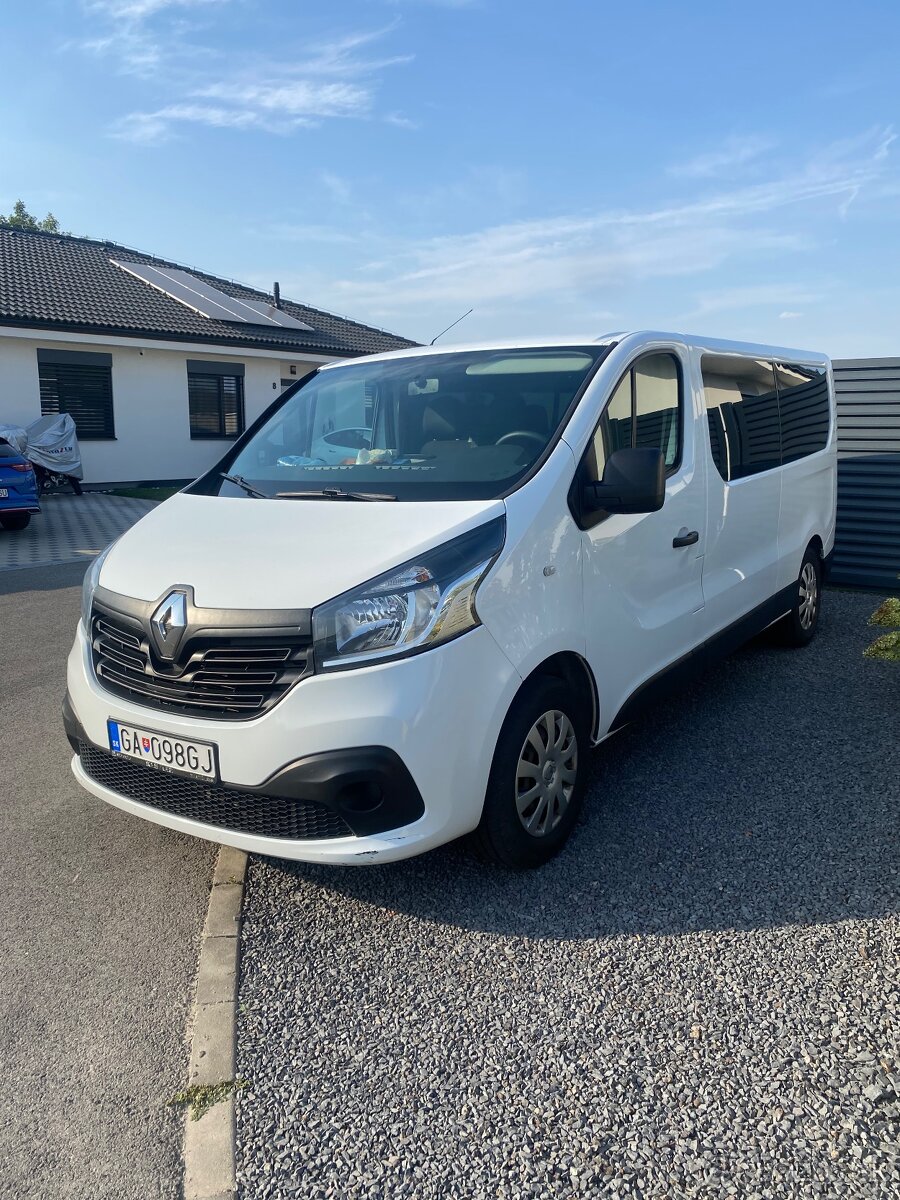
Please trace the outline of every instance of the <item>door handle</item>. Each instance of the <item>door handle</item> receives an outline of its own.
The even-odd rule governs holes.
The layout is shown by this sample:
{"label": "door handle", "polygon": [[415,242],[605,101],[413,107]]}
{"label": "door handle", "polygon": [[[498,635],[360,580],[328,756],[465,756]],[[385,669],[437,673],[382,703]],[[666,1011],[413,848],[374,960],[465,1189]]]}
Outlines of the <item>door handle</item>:
{"label": "door handle", "polygon": [[677,536],[672,541],[673,548],[679,548],[695,544],[699,541],[699,531],[688,531],[686,527],[682,527]]}

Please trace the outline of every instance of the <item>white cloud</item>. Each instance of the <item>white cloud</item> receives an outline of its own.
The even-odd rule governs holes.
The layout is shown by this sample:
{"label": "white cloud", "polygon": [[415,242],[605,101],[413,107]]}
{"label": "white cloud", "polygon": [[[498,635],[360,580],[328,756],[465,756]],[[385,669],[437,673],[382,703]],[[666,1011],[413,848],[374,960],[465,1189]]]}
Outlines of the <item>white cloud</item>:
{"label": "white cloud", "polygon": [[363,118],[369,114],[373,104],[374,90],[370,86],[339,81],[331,82],[282,77],[283,78],[207,85],[190,90],[183,102],[166,106],[154,111],[129,113],[114,124],[111,134],[121,139],[150,144],[169,140],[178,125],[196,124],[222,128],[255,129],[272,133],[289,134],[298,128],[334,118]]}
{"label": "white cloud", "polygon": [[779,320],[788,320],[800,318],[804,315],[802,312],[786,310],[779,313]]}
{"label": "white cloud", "polygon": [[620,312],[622,295],[651,281],[702,279],[708,273],[724,268],[739,282],[743,273],[757,281],[761,264],[771,264],[775,282],[746,284],[695,294],[693,316],[752,310],[775,317],[816,300],[813,286],[791,283],[797,254],[805,254],[800,279],[816,269],[811,231],[816,222],[835,222],[848,196],[884,187],[892,131],[878,130],[848,146],[824,148],[801,161],[792,152],[777,176],[764,183],[702,192],[681,204],[640,210],[586,212],[493,225],[469,232],[410,241],[394,230],[375,235],[370,226],[356,244],[342,275],[305,282],[310,298],[338,310],[351,309],[383,321],[415,327],[429,311],[441,314],[476,305],[480,314],[489,308],[511,312],[539,306],[555,319],[563,313],[579,314],[611,303]]}
{"label": "white cloud", "polygon": [[[786,304],[806,304],[821,299],[821,284],[816,289],[799,286],[794,282],[783,281],[769,283],[745,284],[700,291],[694,295],[694,307],[678,315],[682,323],[701,321],[715,314],[738,312],[772,315]],[[779,312],[779,318],[802,316],[799,312]]]}
{"label": "white cloud", "polygon": [[[276,59],[251,61],[241,69],[231,69],[224,84],[215,44],[201,44],[196,27],[187,25],[183,17],[190,11],[195,15],[234,0],[85,0],[85,12],[103,25],[96,35],[80,42],[79,49],[108,58],[120,72],[157,80],[167,102],[157,107],[125,114],[113,122],[110,133],[118,138],[148,145],[168,141],[180,126],[203,125],[219,128],[252,129],[284,134],[303,126],[335,118],[368,118],[373,116],[379,76],[384,70],[411,61],[407,55],[376,56],[368,49],[395,29],[396,22],[373,30],[355,32],[305,46],[301,53],[283,53]],[[401,113],[391,113],[383,119],[396,125],[414,127]]]}
{"label": "white cloud", "polygon": [[367,86],[340,81],[324,82],[307,79],[282,78],[271,82],[262,81],[241,83],[215,84],[195,90],[192,94],[198,97],[215,99],[257,113],[261,124],[267,114],[282,118],[289,124],[303,123],[313,119],[332,117],[360,116],[369,113],[372,101],[372,90]]}
{"label": "white cloud", "polygon": [[173,125],[178,122],[202,123],[212,127],[246,129],[258,125],[258,114],[252,111],[222,108],[209,105],[181,104],[168,106],[154,112],[130,114],[120,120],[112,127],[111,135],[122,140],[148,145],[159,144],[171,138]]}
{"label": "white cloud", "polygon": [[359,243],[359,235],[355,232],[348,232],[325,225],[310,223],[287,223],[273,226],[259,235],[277,243],[306,243],[353,246]]}
{"label": "white cloud", "polygon": [[418,4],[426,6],[454,9],[460,9],[476,7],[480,0],[386,0],[387,3],[397,7],[406,4],[413,6]]}
{"label": "white cloud", "polygon": [[[180,55],[183,20],[191,11],[198,12],[216,5],[227,4],[232,0],[84,0],[83,8],[88,17],[97,21],[102,27],[102,32],[76,43],[81,50],[110,59],[121,73],[149,77],[157,73],[164,62]],[[162,31],[155,18],[169,15],[169,25]],[[192,53],[199,53],[198,48],[192,46]]]}
{"label": "white cloud", "polygon": [[105,16],[114,21],[141,21],[166,9],[195,7],[199,5],[220,2],[222,0],[87,0],[85,6],[88,11]]}
{"label": "white cloud", "polygon": [[339,203],[346,204],[350,202],[352,195],[351,185],[342,177],[327,169],[321,169],[318,173],[319,178],[333,199]]}
{"label": "white cloud", "polygon": [[353,33],[324,42],[314,43],[309,47],[304,69],[307,74],[322,74],[332,76],[346,74],[356,77],[361,72],[368,74],[411,61],[412,55],[398,55],[381,58],[365,58],[357,54],[361,49],[379,41],[397,29],[397,23],[393,22],[378,29]]}
{"label": "white cloud", "polygon": [[417,130],[421,128],[421,123],[398,112],[386,113],[383,119],[386,123],[402,129],[413,130]]}
{"label": "white cloud", "polygon": [[720,149],[702,154],[688,160],[672,164],[669,169],[669,173],[675,176],[690,178],[710,178],[733,173],[772,149],[774,144],[771,140],[757,136],[749,136],[740,138],[734,137],[728,139]]}

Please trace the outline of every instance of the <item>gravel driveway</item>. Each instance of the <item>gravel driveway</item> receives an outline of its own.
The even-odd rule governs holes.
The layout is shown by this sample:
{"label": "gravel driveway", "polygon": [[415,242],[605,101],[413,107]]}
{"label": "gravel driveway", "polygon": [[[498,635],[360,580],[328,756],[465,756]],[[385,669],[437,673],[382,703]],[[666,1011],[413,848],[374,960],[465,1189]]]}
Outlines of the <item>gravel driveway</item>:
{"label": "gravel driveway", "polygon": [[596,753],[585,821],[564,855],[542,871],[518,877],[479,865],[459,846],[379,869],[327,869],[262,860],[252,862],[244,928],[239,1040],[238,1147],[241,1197],[446,1198],[581,1196],[644,1198],[885,1198],[900,1193],[900,1017],[898,1013],[898,780],[900,776],[900,668],[862,659],[874,596],[829,591],[818,641],[806,651],[786,651],[759,640],[707,674],[693,690],[634,724]]}

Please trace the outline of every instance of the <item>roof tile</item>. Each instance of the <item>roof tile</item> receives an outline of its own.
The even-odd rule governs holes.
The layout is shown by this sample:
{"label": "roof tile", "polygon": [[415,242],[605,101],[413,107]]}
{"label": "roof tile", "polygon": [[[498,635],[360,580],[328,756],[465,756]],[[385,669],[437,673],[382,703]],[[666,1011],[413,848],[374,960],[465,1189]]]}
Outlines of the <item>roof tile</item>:
{"label": "roof tile", "polygon": [[198,341],[216,344],[284,350],[286,355],[308,352],[347,357],[415,346],[416,342],[306,305],[282,299],[283,310],[314,328],[311,333],[206,318],[114,265],[114,258],[186,270],[232,297],[268,302],[272,298],[262,291],[110,242],[0,227],[0,324],[138,337]]}

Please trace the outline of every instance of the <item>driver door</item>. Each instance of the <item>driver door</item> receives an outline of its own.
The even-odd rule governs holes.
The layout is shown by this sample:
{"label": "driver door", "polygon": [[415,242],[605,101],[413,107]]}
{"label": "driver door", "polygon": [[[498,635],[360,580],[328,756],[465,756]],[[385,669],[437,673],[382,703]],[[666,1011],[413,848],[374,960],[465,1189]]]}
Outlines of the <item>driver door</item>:
{"label": "driver door", "polygon": [[705,460],[697,444],[693,393],[687,349],[675,346],[636,357],[610,393],[578,472],[579,483],[601,481],[606,460],[614,450],[630,446],[659,448],[665,456],[667,473],[664,505],[659,511],[636,515],[592,513],[583,518],[583,582],[587,657],[598,683],[602,734],[627,717],[622,708],[637,691],[654,685],[657,676],[686,656],[704,639],[704,604],[701,580],[706,529],[706,493]]}

